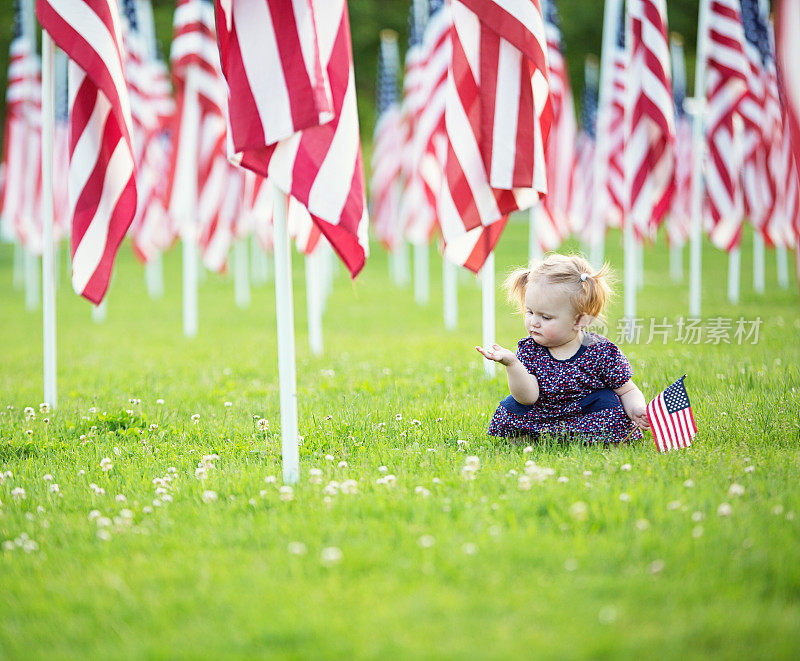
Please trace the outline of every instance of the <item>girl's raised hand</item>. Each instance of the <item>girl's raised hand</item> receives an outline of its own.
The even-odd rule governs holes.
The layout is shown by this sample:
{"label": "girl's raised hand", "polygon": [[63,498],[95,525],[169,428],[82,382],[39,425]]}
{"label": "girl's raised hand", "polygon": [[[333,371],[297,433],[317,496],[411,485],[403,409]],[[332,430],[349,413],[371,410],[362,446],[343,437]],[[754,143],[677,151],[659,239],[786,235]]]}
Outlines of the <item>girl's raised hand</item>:
{"label": "girl's raised hand", "polygon": [[498,362],[506,366],[512,364],[516,359],[516,355],[512,352],[504,348],[497,344],[493,344],[489,349],[478,346],[475,347],[477,351],[486,358],[493,361]]}

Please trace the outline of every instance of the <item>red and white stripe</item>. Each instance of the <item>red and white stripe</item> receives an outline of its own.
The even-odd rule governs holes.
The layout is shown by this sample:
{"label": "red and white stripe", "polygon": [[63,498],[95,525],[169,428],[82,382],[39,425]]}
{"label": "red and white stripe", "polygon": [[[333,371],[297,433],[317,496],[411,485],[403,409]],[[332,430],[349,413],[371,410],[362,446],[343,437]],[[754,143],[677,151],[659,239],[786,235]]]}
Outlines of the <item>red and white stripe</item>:
{"label": "red and white stripe", "polygon": [[707,156],[704,171],[708,205],[711,221],[709,235],[714,245],[730,251],[740,243],[744,209],[740,181],[743,147],[741,143],[742,124],[739,114],[739,107],[747,92],[750,67],[744,52],[744,32],[737,0],[711,0],[708,14],[707,35],[698,35],[698,39],[706,39],[707,46],[706,111],[706,127]]}
{"label": "red and white stripe", "polygon": [[656,230],[668,209],[674,189],[675,165],[675,118],[671,79],[671,62],[668,38],[666,6],[665,0],[628,0],[626,7],[630,57],[627,81],[625,116],[625,151],[624,162],[626,191],[625,222],[631,222],[640,235],[654,239]]}
{"label": "red and white stripe", "polygon": [[72,280],[75,291],[96,304],[101,302],[107,290],[116,253],[133,219],[136,208],[136,182],[132,138],[132,121],[124,68],[125,58],[118,7],[115,0],[36,0],[36,12],[42,26],[69,56],[70,130],[70,165],[69,176],[72,217]]}
{"label": "red and white stripe", "polygon": [[590,239],[590,224],[594,211],[594,202],[595,152],[596,146],[595,141],[586,131],[582,130],[578,133],[575,151],[569,210],[570,226],[571,233],[587,243]]}
{"label": "red and white stripe", "polygon": [[401,152],[403,144],[401,130],[401,117],[399,105],[395,104],[383,111],[376,124],[373,143],[372,170],[370,185],[370,211],[376,236],[388,250],[395,251],[400,237],[398,225],[398,214],[400,199]]}
{"label": "red and white stripe", "polygon": [[682,246],[689,238],[691,216],[691,187],[693,154],[692,123],[690,115],[682,115],[676,119],[675,150],[675,188],[670,207],[669,219],[666,224],[669,245]]}
{"label": "red and white stripe", "polygon": [[280,190],[294,197],[308,209],[314,222],[327,237],[354,277],[363,267],[368,250],[367,215],[348,16],[345,0],[292,0],[292,11],[286,10],[288,3],[277,0],[232,0],[224,6],[217,2],[217,25],[219,33],[219,51],[228,86],[228,101],[233,149],[241,165],[271,179]]}
{"label": "red and white stripe", "polygon": [[647,405],[647,412],[657,449],[662,453],[672,450],[689,447],[698,430],[690,407],[678,411],[672,414],[668,413],[664,399],[663,391]]}
{"label": "red and white stripe", "polygon": [[549,93],[544,25],[538,0],[453,0],[452,63],[449,69],[445,119],[449,143],[445,174],[439,205],[440,221],[448,259],[478,272],[499,238],[509,213],[533,205],[547,190],[545,151],[553,113]]}
{"label": "red and white stripe", "polygon": [[562,53],[561,35],[558,27],[546,20],[545,27],[547,37],[550,96],[553,109],[553,121],[545,154],[547,169],[548,194],[541,200],[545,214],[537,214],[536,218],[542,221],[536,233],[540,240],[540,246],[543,251],[555,250],[571,233],[570,207],[577,134],[577,126],[572,92],[565,60]]}

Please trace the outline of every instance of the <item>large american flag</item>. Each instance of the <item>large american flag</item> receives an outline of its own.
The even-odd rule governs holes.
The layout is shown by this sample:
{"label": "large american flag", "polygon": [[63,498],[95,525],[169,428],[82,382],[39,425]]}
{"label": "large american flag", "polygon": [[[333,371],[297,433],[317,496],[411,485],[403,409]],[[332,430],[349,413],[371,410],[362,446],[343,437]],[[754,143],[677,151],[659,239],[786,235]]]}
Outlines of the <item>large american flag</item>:
{"label": "large american flag", "polygon": [[41,99],[40,64],[34,43],[28,35],[23,34],[21,8],[18,1],[15,5],[14,30],[10,50],[10,56],[6,94],[6,115],[3,160],[5,177],[0,208],[4,222],[12,227],[18,241],[30,251],[41,254],[41,225],[37,221],[39,217],[39,193],[40,153],[39,142],[41,138]]}
{"label": "large american flag", "polygon": [[445,121],[449,140],[444,183],[439,205],[439,216],[448,259],[478,272],[499,238],[510,212],[532,206],[547,189],[545,151],[553,113],[549,92],[544,24],[538,0],[453,0],[452,61],[448,74]]}
{"label": "large american flag", "polygon": [[774,52],[767,13],[763,12],[758,0],[740,0],[745,39],[744,48],[750,67],[748,92],[740,104],[740,112],[744,122],[744,141],[742,179],[745,211],[752,224],[761,232],[768,243],[772,243],[770,229],[777,192],[777,183],[770,165],[773,150],[780,149],[781,115]]}
{"label": "large american flag", "polygon": [[654,238],[656,230],[668,209],[674,189],[675,161],[674,157],[675,125],[665,0],[627,0],[626,7],[629,34],[631,39],[625,112],[625,154],[624,163],[626,186],[625,223],[630,222],[641,236]]}
{"label": "large american flag", "polygon": [[116,253],[134,217],[137,200],[135,168],[132,141],[132,121],[124,67],[125,57],[117,0],[36,0],[36,12],[42,26],[69,56],[70,128],[70,204],[72,211],[72,280],[75,291],[97,305],[101,302],[107,290]]}
{"label": "large american flag", "polygon": [[697,432],[697,428],[684,384],[685,374],[646,405],[646,411],[658,450],[663,453],[675,449],[689,447]]}
{"label": "large american flag", "polygon": [[572,92],[563,52],[563,46],[556,0],[543,0],[542,8],[544,13],[551,103],[553,110],[553,120],[545,152],[548,192],[541,202],[545,213],[534,215],[537,220],[536,235],[543,251],[555,250],[567,237],[571,231],[570,212],[570,202],[577,129]]}
{"label": "large american flag", "polygon": [[711,220],[709,235],[714,245],[730,251],[740,243],[743,215],[743,205],[740,178],[743,151],[739,107],[747,92],[750,66],[744,52],[744,32],[741,20],[739,0],[712,0],[709,8],[706,35],[698,35],[698,39],[706,39],[707,47],[706,107],[705,126],[707,153],[704,170],[707,199]]}
{"label": "large american flag", "polygon": [[368,250],[367,215],[347,6],[344,0],[280,0],[234,0],[216,5],[219,52],[227,83],[232,151],[241,165],[267,177],[284,193],[292,195],[308,209],[315,222],[354,277],[364,265]]}
{"label": "large american flag", "polygon": [[396,38],[382,36],[378,61],[377,98],[377,119],[374,132],[370,188],[370,210],[375,232],[378,238],[388,250],[392,251],[396,249],[400,236],[398,218],[400,198],[401,152],[403,144],[400,120],[400,107],[398,99],[398,80],[399,58]]}
{"label": "large american flag", "polygon": [[692,120],[684,107],[686,92],[686,79],[683,44],[682,40],[671,44],[673,79],[673,95],[675,106],[675,190],[671,201],[669,216],[667,223],[667,236],[670,246],[682,246],[689,238],[691,214],[691,188],[693,152]]}

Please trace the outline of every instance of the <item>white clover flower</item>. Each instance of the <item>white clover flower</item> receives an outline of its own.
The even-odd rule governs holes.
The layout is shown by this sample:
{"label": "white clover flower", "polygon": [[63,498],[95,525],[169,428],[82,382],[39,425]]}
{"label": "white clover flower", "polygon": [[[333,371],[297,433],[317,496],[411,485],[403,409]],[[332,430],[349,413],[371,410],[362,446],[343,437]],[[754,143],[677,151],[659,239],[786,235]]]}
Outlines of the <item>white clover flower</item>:
{"label": "white clover flower", "polygon": [[747,466],[744,468],[745,473],[753,473],[755,470],[755,466],[751,465]]}
{"label": "white clover flower", "polygon": [[581,474],[585,477],[589,477],[593,474],[591,470],[586,470]]}
{"label": "white clover flower", "polygon": [[267,431],[269,428],[269,424],[267,419],[263,418],[259,418],[256,424],[257,424],[257,428],[261,431]]}
{"label": "white clover flower", "polygon": [[117,494],[115,497],[115,501],[121,503],[127,502],[127,499],[125,495],[121,494]]}
{"label": "white clover flower", "polygon": [[441,484],[441,482],[440,478],[436,477],[432,478],[432,483],[437,485]]}
{"label": "white clover flower", "polygon": [[665,566],[665,562],[661,559],[657,559],[650,563],[648,568],[651,574],[655,574],[659,573],[663,570]]}
{"label": "white clover flower", "polygon": [[203,502],[206,503],[216,502],[218,499],[218,495],[216,491],[212,490],[204,490],[201,497]]}
{"label": "white clover flower", "polygon": [[533,451],[533,447],[531,446],[526,446],[523,450],[523,454],[531,454]]}
{"label": "white clover flower", "polygon": [[2,547],[5,552],[10,552],[14,550],[15,549],[15,545],[13,541],[14,540],[6,540],[2,542]]}
{"label": "white clover flower", "polygon": [[98,529],[96,534],[98,539],[102,541],[109,541],[111,538],[111,533],[107,529],[103,528],[102,529]]}
{"label": "white clover flower", "polygon": [[630,471],[633,469],[632,468],[631,464],[627,463],[625,464],[623,464],[620,468],[621,471]]}
{"label": "white clover flower", "polygon": [[395,420],[398,421],[402,421],[402,415],[401,413],[397,413],[395,416]]}
{"label": "white clover flower", "polygon": [[267,475],[264,481],[267,483],[272,484],[277,482],[277,478],[273,475]]}
{"label": "white clover flower", "polygon": [[464,554],[469,555],[474,555],[477,553],[478,549],[477,545],[473,543],[467,542],[462,545],[462,550]]}
{"label": "white clover flower", "polygon": [[431,548],[435,543],[435,539],[431,534],[426,534],[421,536],[418,540],[418,545],[422,548]]}
{"label": "white clover flower", "polygon": [[559,476],[559,479],[558,477],[557,482],[562,483],[567,483],[569,480],[570,479],[566,476]]}
{"label": "white clover flower", "polygon": [[338,462],[337,467],[340,468],[346,468],[348,467],[348,463],[344,460],[342,460]]}
{"label": "white clover flower", "polygon": [[159,405],[163,405],[165,402],[165,400],[161,398],[160,398],[156,400],[156,404]]}
{"label": "white clover flower", "polygon": [[640,519],[636,521],[635,526],[639,531],[643,531],[649,529],[650,525],[649,521],[646,519]]}
{"label": "white clover flower", "polygon": [[324,418],[325,422],[326,421],[332,420],[333,416],[330,414],[326,415]]}
{"label": "white clover flower", "polygon": [[232,406],[232,402],[228,401],[225,401],[224,403],[224,407],[227,408],[231,408]]}
{"label": "white clover flower", "polygon": [[119,515],[124,519],[128,519],[129,520],[134,518],[134,512],[128,508],[124,508],[120,511]]}
{"label": "white clover flower", "polygon": [[153,508],[151,506],[147,505],[142,508],[142,512],[145,514],[150,514],[153,512]]}
{"label": "white clover flower", "polygon": [[326,547],[321,550],[321,560],[324,564],[329,565],[337,563],[341,561],[343,557],[342,551],[337,547],[330,546],[332,547]]}
{"label": "white clover flower", "polygon": [[113,452],[117,457],[121,456],[122,451],[120,450],[122,449],[116,446],[113,448]]}
{"label": "white clover flower", "polygon": [[679,509],[681,506],[681,502],[677,500],[674,500],[669,502],[667,506],[668,510],[672,510],[673,511]]}
{"label": "white clover flower", "polygon": [[470,465],[466,465],[462,467],[461,472],[462,477],[466,480],[474,480],[476,476],[477,469]]}
{"label": "white clover flower", "polygon": [[773,515],[779,516],[783,514],[784,510],[784,508],[782,505],[778,504],[773,507],[771,511]]}
{"label": "white clover flower", "polygon": [[329,496],[332,496],[338,494],[340,485],[337,481],[331,481],[323,488],[323,493]]}
{"label": "white clover flower", "polygon": [[698,522],[703,520],[705,518],[705,514],[701,511],[695,511],[691,516],[691,520],[694,522]]}
{"label": "white clover flower", "polygon": [[731,496],[740,496],[744,495],[745,491],[745,487],[740,484],[734,483],[729,487],[728,494]]}
{"label": "white clover flower", "polygon": [[683,486],[687,488],[692,488],[696,485],[692,479],[688,479],[684,481]]}
{"label": "white clover flower", "polygon": [[164,502],[171,502],[173,501],[173,497],[171,494],[167,493],[161,496],[161,500]]}
{"label": "white clover flower", "polygon": [[620,501],[625,502],[630,502],[631,500],[631,496],[626,492],[621,492],[619,496]]}
{"label": "white clover flower", "polygon": [[108,457],[104,457],[100,462],[100,467],[103,472],[107,472],[111,470],[113,466],[112,460]]}
{"label": "white clover flower", "polygon": [[586,521],[588,518],[588,507],[586,503],[582,501],[577,501],[570,506],[569,511],[570,515],[575,519],[579,521]]}
{"label": "white clover flower", "polygon": [[465,461],[465,465],[471,467],[476,470],[480,469],[480,461],[479,456],[471,455],[466,457]]}
{"label": "white clover flower", "polygon": [[49,474],[45,474],[42,479],[46,482],[52,482],[53,480],[54,479],[52,475],[48,473]]}
{"label": "white clover flower", "polygon": [[397,477],[393,474],[387,474],[383,479],[386,486],[390,487],[394,487],[396,484]]}
{"label": "white clover flower", "polygon": [[155,493],[156,496],[161,496],[167,493],[168,493],[167,489],[160,486],[156,488]]}
{"label": "white clover flower", "polygon": [[699,525],[695,526],[692,530],[692,536],[695,538],[699,538],[703,535],[704,531],[703,527]]}
{"label": "white clover flower", "polygon": [[519,476],[517,481],[518,485],[518,489],[522,491],[528,491],[531,489],[533,481],[529,475],[524,474]]}
{"label": "white clover flower", "polygon": [[312,484],[320,484],[322,480],[322,470],[318,468],[309,468],[309,482]]}
{"label": "white clover flower", "polygon": [[284,485],[279,488],[279,496],[282,501],[287,502],[293,500],[294,496],[294,491],[292,487],[288,485]]}
{"label": "white clover flower", "polygon": [[11,492],[12,497],[16,500],[23,500],[27,497],[25,489],[21,487],[15,487]]}
{"label": "white clover flower", "polygon": [[33,431],[32,429],[28,429],[24,431],[25,436],[31,436],[33,435]]}
{"label": "white clover flower", "polygon": [[51,483],[49,486],[49,492],[52,493],[58,493],[60,492],[60,488],[58,484],[56,483]]}
{"label": "white clover flower", "polygon": [[25,407],[24,412],[26,420],[34,419],[36,416],[34,409],[32,407],[28,406],[29,407]]}
{"label": "white clover flower", "polygon": [[424,498],[430,497],[431,493],[427,488],[426,488],[420,485],[415,487],[415,494],[416,494]]}
{"label": "white clover flower", "polygon": [[717,515],[721,517],[726,517],[732,515],[732,507],[727,502],[723,502],[718,506],[717,511]]}
{"label": "white clover flower", "polygon": [[457,445],[459,448],[460,449],[468,444],[468,441],[463,439],[457,439]]}
{"label": "white clover flower", "polygon": [[98,516],[95,520],[96,525],[99,527],[107,527],[111,526],[112,522],[110,518],[105,516]]}
{"label": "white clover flower", "polygon": [[167,473],[172,474],[176,474],[177,472],[177,468],[173,466],[171,466],[167,468]]}
{"label": "white clover flower", "polygon": [[199,423],[200,418],[200,414],[196,413],[192,415],[191,418],[192,423],[197,424]]}
{"label": "white clover flower", "polygon": [[358,493],[358,482],[353,479],[349,479],[342,482],[341,487],[341,493],[350,495]]}
{"label": "white clover flower", "polygon": [[387,473],[388,471],[388,467],[384,465],[382,465],[378,467],[378,471],[381,473]]}
{"label": "white clover flower", "polygon": [[410,424],[413,426],[421,426],[421,421],[417,419],[412,419]]}
{"label": "white clover flower", "polygon": [[295,555],[306,555],[307,551],[306,545],[301,542],[293,541],[288,544],[287,549],[290,554]]}
{"label": "white clover flower", "polygon": [[205,480],[208,476],[208,468],[204,465],[199,465],[195,471],[195,477],[199,480]]}

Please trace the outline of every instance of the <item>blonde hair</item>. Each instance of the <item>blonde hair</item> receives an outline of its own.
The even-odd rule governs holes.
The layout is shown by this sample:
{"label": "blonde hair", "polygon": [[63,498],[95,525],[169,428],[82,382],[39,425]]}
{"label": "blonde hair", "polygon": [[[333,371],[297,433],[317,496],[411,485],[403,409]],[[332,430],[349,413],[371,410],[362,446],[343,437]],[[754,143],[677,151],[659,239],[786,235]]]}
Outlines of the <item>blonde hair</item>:
{"label": "blonde hair", "polygon": [[602,319],[605,306],[613,294],[612,281],[613,277],[610,266],[606,261],[596,273],[587,260],[579,255],[563,255],[554,253],[547,256],[543,261],[533,262],[527,267],[517,268],[509,274],[504,283],[510,303],[519,304],[524,313],[525,307],[525,291],[529,283],[538,282],[562,286],[568,295],[572,306],[578,315],[586,314],[598,319]]}

